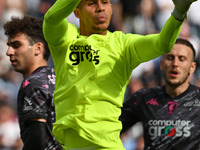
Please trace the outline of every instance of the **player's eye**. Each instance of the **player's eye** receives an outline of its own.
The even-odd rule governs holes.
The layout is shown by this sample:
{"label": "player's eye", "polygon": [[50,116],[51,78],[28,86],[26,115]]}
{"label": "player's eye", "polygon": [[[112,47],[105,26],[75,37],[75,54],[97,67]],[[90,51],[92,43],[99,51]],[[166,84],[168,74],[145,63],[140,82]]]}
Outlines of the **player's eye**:
{"label": "player's eye", "polygon": [[185,61],[186,59],[186,57],[182,56],[180,57],[179,58],[180,61]]}
{"label": "player's eye", "polygon": [[171,55],[167,55],[166,58],[168,60],[173,60],[175,58]]}
{"label": "player's eye", "polygon": [[90,6],[96,4],[92,1],[91,1],[87,4]]}
{"label": "player's eye", "polygon": [[19,42],[14,42],[10,43],[7,43],[8,46],[11,47],[15,49],[19,48],[21,45]]}

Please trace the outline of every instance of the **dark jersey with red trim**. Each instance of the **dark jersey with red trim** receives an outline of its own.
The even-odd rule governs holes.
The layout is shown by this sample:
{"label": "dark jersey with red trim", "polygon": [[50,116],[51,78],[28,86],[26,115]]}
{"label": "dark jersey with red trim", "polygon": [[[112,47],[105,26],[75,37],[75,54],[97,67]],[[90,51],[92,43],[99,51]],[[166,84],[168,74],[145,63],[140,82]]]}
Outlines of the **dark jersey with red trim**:
{"label": "dark jersey with red trim", "polygon": [[46,124],[46,134],[47,146],[44,150],[58,150],[62,149],[61,147],[55,138],[52,134],[52,130],[53,124],[55,121],[55,113],[53,101],[53,95],[55,88],[55,76],[54,69],[47,66],[43,67],[40,67],[34,71],[31,75],[24,79],[20,88],[18,95],[18,99],[17,103],[18,109],[18,115],[21,133],[21,137],[24,142],[27,137],[28,137],[28,131],[26,126],[30,119],[37,118],[44,119],[47,121]]}
{"label": "dark jersey with red trim", "polygon": [[145,150],[200,150],[200,91],[199,87],[194,86],[190,85],[188,89],[182,94],[175,98],[170,97],[165,91],[165,87],[145,88],[140,90],[131,96],[124,104],[120,118],[122,122],[123,126],[122,133],[129,128],[137,122],[142,122],[144,131]]}

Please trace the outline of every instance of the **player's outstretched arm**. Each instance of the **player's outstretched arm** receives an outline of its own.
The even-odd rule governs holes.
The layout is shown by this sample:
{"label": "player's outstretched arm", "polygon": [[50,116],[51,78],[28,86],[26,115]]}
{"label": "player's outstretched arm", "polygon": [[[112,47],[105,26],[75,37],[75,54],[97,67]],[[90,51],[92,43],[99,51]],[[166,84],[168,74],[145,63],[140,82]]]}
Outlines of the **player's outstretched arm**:
{"label": "player's outstretched arm", "polygon": [[74,10],[78,4],[79,4],[80,0],[57,0],[54,4],[47,12],[44,17],[43,30],[43,31],[45,38],[49,44],[56,45],[58,45],[65,41],[65,36],[67,32],[68,27],[68,23],[66,17],[70,15]]}
{"label": "player's outstretched arm", "polygon": [[190,7],[193,2],[198,1],[196,0],[172,0],[175,6],[174,11],[173,9],[172,15],[178,20],[182,21],[186,18],[187,12],[188,11]]}
{"label": "player's outstretched arm", "polygon": [[190,7],[193,2],[198,1],[196,0],[173,0],[174,6],[175,6],[171,16],[167,21],[161,31],[160,34],[154,34],[145,36],[142,38],[141,38],[134,43],[134,47],[136,48],[137,53],[139,57],[143,61],[147,61],[159,56],[165,53],[168,53],[172,48],[176,40],[180,33],[182,26],[182,24]]}

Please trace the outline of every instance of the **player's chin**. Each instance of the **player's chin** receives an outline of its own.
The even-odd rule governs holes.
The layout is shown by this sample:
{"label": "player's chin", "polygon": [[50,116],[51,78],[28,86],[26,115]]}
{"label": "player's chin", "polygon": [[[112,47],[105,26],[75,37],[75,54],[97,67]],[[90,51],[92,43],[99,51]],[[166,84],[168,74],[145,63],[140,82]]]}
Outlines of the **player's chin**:
{"label": "player's chin", "polygon": [[107,29],[109,25],[109,23],[105,22],[100,22],[96,24],[96,27],[102,29]]}
{"label": "player's chin", "polygon": [[13,66],[12,66],[15,71],[21,73],[25,72],[23,68],[21,66],[17,65]]}
{"label": "player's chin", "polygon": [[107,25],[99,25],[95,27],[97,28],[96,29],[100,31],[101,32],[105,31],[109,28],[108,27]]}
{"label": "player's chin", "polygon": [[13,67],[13,68],[16,72],[23,73],[23,70],[20,69],[16,67]]}
{"label": "player's chin", "polygon": [[181,84],[180,80],[168,80],[169,85],[174,86],[179,86]]}

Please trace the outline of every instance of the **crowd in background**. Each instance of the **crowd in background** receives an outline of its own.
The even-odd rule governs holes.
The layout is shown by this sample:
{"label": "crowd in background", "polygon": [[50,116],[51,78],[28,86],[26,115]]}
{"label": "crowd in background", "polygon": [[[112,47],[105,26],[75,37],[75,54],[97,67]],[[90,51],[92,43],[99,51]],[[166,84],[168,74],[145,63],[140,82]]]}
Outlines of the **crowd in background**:
{"label": "crowd in background", "polygon": [[[17,16],[21,17],[26,14],[42,19],[45,13],[52,5],[57,0],[0,0],[0,150],[20,150],[22,146],[20,139],[19,130],[16,112],[16,106],[17,94],[22,80],[22,76],[14,71],[11,66],[9,59],[6,55],[7,46],[6,43],[7,39],[4,35],[3,24],[13,16]],[[109,29],[111,31],[120,30],[129,33],[133,33],[145,35],[146,34],[156,33],[161,30],[165,22],[171,14],[174,7],[172,0],[110,0],[113,4],[113,14],[111,23]],[[160,57],[140,65],[134,70],[129,84],[127,87],[127,91],[125,95],[125,100],[131,94],[144,87],[151,87],[159,85],[163,85],[162,73],[160,71]],[[196,56],[197,68],[193,76],[191,76],[191,82],[196,85],[200,85],[200,41],[200,1],[197,1],[198,4],[192,5],[188,14],[188,19],[184,22],[180,37],[190,40],[196,50]],[[141,124],[136,124],[131,130],[121,136],[124,145],[127,150],[140,150],[143,146],[142,131]],[[79,26],[78,20],[73,14],[68,17],[68,21],[73,23],[77,26]],[[53,65],[52,59],[48,64]]]}

